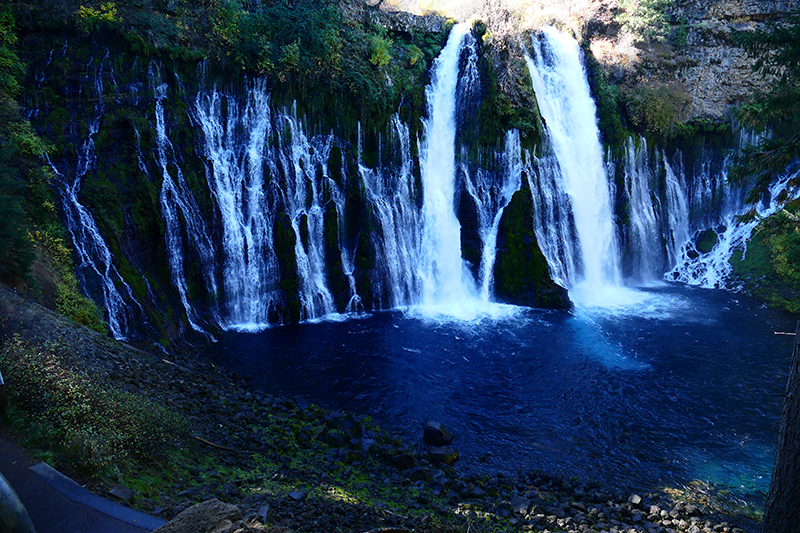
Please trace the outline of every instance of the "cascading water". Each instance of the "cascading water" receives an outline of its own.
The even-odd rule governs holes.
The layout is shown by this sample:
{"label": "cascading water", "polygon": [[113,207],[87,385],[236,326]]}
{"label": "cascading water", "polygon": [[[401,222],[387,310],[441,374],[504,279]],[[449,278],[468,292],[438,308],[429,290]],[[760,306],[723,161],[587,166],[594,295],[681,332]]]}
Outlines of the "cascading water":
{"label": "cascading water", "polygon": [[503,171],[502,182],[497,183],[495,174],[478,169],[471,177],[466,167],[462,171],[466,177],[465,186],[477,206],[478,232],[483,244],[478,283],[481,301],[488,302],[492,293],[493,277],[498,230],[503,211],[510,201],[513,195],[521,186],[523,163],[519,132],[511,129],[506,135],[505,150],[501,159]]}
{"label": "cascading water", "polygon": [[[766,199],[753,206],[757,216],[747,221],[738,221],[737,216],[744,214],[752,208],[744,203],[741,190],[732,189],[724,184],[727,178],[727,169],[724,169],[719,178],[702,175],[699,181],[701,185],[720,184],[721,191],[717,192],[712,187],[701,192],[696,192],[694,198],[706,200],[722,195],[718,219],[706,220],[684,244],[673,269],[664,276],[668,279],[707,288],[735,288],[730,285],[733,268],[730,262],[736,250],[746,254],[748,241],[760,220],[769,217],[781,209],[781,203],[776,200],[788,194],[789,198],[796,198],[798,193],[797,188],[792,185],[800,175],[800,171],[795,168],[784,172],[770,187]],[[697,240],[701,235],[712,233],[716,241],[710,251],[698,249]]]}
{"label": "cascading water", "polygon": [[638,144],[630,136],[626,144],[626,157],[624,163],[625,194],[627,198],[629,226],[627,254],[630,258],[630,277],[641,282],[659,278],[663,272],[661,224],[657,202],[654,198],[654,192],[658,189],[655,176],[649,162],[646,142],[642,137]]}
{"label": "cascading water", "polygon": [[185,254],[182,228],[184,228],[199,257],[201,271],[209,292],[215,296],[218,292],[214,269],[215,261],[215,250],[198,205],[184,178],[180,167],[175,159],[174,150],[167,133],[164,107],[167,91],[167,85],[161,81],[158,69],[155,65],[151,64],[148,74],[155,97],[155,120],[157,162],[162,175],[162,184],[159,198],[162,216],[165,224],[165,239],[172,283],[177,289],[191,327],[198,332],[205,332],[199,323],[199,319],[190,299],[185,270]]}
{"label": "cascading water", "polygon": [[668,264],[670,268],[677,264],[684,244],[689,239],[689,210],[688,201],[685,193],[686,189],[683,168],[676,172],[670,164],[665,154],[662,158],[665,169],[665,184],[667,220],[668,224],[665,234],[666,251]]}
{"label": "cascading water", "polygon": [[194,107],[194,116],[203,133],[207,180],[219,210],[222,233],[222,276],[227,309],[222,318],[224,327],[260,327],[268,322],[269,315],[279,300],[277,281],[279,274],[278,262],[273,245],[272,229],[274,225],[277,194],[265,184],[264,161],[275,159],[265,154],[269,146],[267,140],[272,133],[269,97],[263,82],[258,82],[250,89],[244,109],[240,109],[234,98],[226,99],[227,119],[223,115],[223,96],[216,90],[198,92]]}
{"label": "cascading water", "polygon": [[[570,197],[571,217],[560,217],[560,223],[570,226],[574,219],[576,242],[557,245],[560,251],[572,250],[579,253],[580,260],[571,260],[572,264],[561,269],[558,275],[569,276],[565,281],[573,287],[579,283],[592,293],[604,286],[618,286],[621,281],[620,264],[613,219],[612,195],[606,173],[596,120],[596,108],[590,92],[578,42],[548,26],[532,39],[534,56],[526,58],[541,113],[547,125],[549,140],[558,163],[559,177],[553,180]],[[542,236],[538,240],[546,242],[551,239],[568,239],[572,237],[570,228],[561,227]],[[554,201],[542,200],[538,204],[555,203],[563,207],[562,197]]]}
{"label": "cascading water", "polygon": [[[290,113],[279,116],[279,145],[286,146],[287,150],[279,155],[285,180],[283,192],[284,201],[296,238],[295,251],[300,282],[301,319],[317,318],[335,311],[333,296],[328,288],[326,279],[324,229],[324,188],[339,189],[328,176],[327,163],[331,148],[332,136],[316,137],[310,140],[306,137],[294,110]],[[288,131],[288,139],[284,136],[283,130]]]}
{"label": "cascading water", "polygon": [[421,230],[422,226],[420,210],[415,200],[419,195],[412,170],[411,144],[408,126],[396,114],[391,120],[390,144],[399,154],[399,163],[389,168],[381,166],[374,170],[365,166],[361,159],[361,146],[358,153],[358,169],[366,190],[367,199],[380,223],[380,233],[373,240],[381,269],[374,284],[385,283],[389,286],[379,293],[389,293],[383,306],[396,307],[417,303],[421,293],[421,282],[417,269],[417,260],[422,238]]}
{"label": "cascading water", "polygon": [[104,96],[103,75],[109,53],[106,53],[94,75],[94,88],[96,99],[94,114],[88,125],[88,134],[79,152],[74,178],[70,181],[51,162],[51,167],[61,181],[61,196],[66,225],[80,261],[78,267],[79,271],[88,268],[98,276],[103,294],[103,303],[107,313],[107,319],[110,332],[115,339],[122,340],[126,338],[136,314],[136,310],[141,311],[141,306],[134,296],[131,288],[122,277],[113,263],[113,256],[89,210],[80,202],[78,197],[83,179],[96,164],[96,154],[94,138],[98,132],[105,111],[103,103]]}
{"label": "cascading water", "polygon": [[423,230],[420,271],[422,282],[422,304],[426,306],[447,307],[447,313],[456,312],[464,303],[475,299],[476,291],[474,281],[461,256],[460,237],[460,224],[455,214],[454,203],[455,192],[456,90],[459,77],[459,61],[463,40],[471,38],[468,24],[458,24],[452,29],[446,45],[434,62],[431,83],[426,89],[428,116],[424,123],[425,140],[420,150],[420,163],[424,197],[422,210]]}
{"label": "cascading water", "polygon": [[[530,184],[534,208],[534,230],[539,239],[540,248],[547,259],[553,281],[565,287],[569,287],[583,269],[581,255],[576,251],[579,246],[570,196],[566,193],[566,188],[556,155],[551,151],[535,161],[536,165],[529,175],[537,177]],[[549,133],[545,129],[544,136],[544,148],[552,151],[552,144]]]}

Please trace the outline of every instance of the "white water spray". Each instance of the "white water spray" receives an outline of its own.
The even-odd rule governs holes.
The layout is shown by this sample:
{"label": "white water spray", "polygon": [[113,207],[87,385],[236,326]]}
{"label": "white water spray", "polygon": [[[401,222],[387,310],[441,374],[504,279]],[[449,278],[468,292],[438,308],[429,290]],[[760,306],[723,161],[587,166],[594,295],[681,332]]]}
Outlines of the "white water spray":
{"label": "white water spray", "polygon": [[[279,298],[276,281],[279,275],[278,261],[273,246],[272,230],[275,216],[275,200],[265,184],[264,167],[269,137],[272,131],[269,98],[264,82],[259,82],[247,91],[248,98],[244,108],[233,98],[226,98],[215,89],[198,93],[195,101],[194,115],[204,134],[203,146],[206,164],[206,176],[219,210],[222,233],[222,273],[227,311],[222,319],[224,328],[264,328]],[[227,117],[223,112],[223,99],[226,103]]]}
{"label": "white water spray", "polygon": [[157,161],[162,175],[162,183],[159,199],[165,226],[165,239],[172,283],[177,289],[189,323],[195,331],[206,333],[199,323],[199,318],[190,299],[184,263],[185,255],[183,236],[184,225],[187,235],[199,256],[201,272],[210,293],[216,296],[218,291],[214,270],[215,252],[211,238],[194,197],[175,158],[174,149],[167,133],[164,105],[167,92],[167,85],[161,81],[158,67],[152,63],[148,73],[155,98],[156,140]]}
{"label": "white water spray", "polygon": [[406,306],[418,302],[421,294],[421,281],[417,265],[422,239],[422,226],[420,210],[415,199],[420,194],[412,172],[411,144],[408,125],[404,124],[398,115],[392,117],[389,141],[399,154],[399,163],[389,167],[380,166],[375,169],[366,168],[361,159],[361,145],[358,154],[358,168],[365,187],[368,201],[380,223],[380,232],[373,241],[377,250],[379,273],[373,285],[386,283],[387,287],[376,291],[380,294],[387,293],[384,305],[388,307]]}
{"label": "white water spray", "polygon": [[467,168],[463,169],[467,191],[471,196],[477,206],[478,231],[482,244],[482,251],[478,282],[480,298],[483,302],[488,302],[492,294],[494,268],[498,230],[504,209],[509,203],[513,195],[521,187],[523,164],[519,133],[516,129],[507,132],[504,151],[501,158],[503,173],[501,182],[497,183],[493,173],[478,169],[473,177],[469,175]]}
{"label": "white water spray", "polygon": [[[563,181],[559,180],[570,200],[577,237],[576,247],[580,253],[582,272],[566,281],[573,286],[580,282],[588,292],[596,292],[607,286],[616,287],[621,281],[619,258],[614,228],[612,202],[596,120],[596,108],[591,96],[578,42],[552,28],[544,28],[539,36],[533,39],[534,57],[528,59],[528,65],[541,113],[547,124],[549,136]],[[562,275],[576,275],[572,268],[564,268]],[[557,238],[566,237],[568,232],[562,232]],[[564,244],[561,248],[566,249],[573,246]]]}
{"label": "white water spray", "polygon": [[453,27],[445,47],[433,63],[431,84],[426,88],[428,117],[424,122],[425,140],[420,151],[420,163],[424,197],[422,213],[424,221],[420,275],[422,282],[422,304],[426,306],[446,307],[453,310],[458,309],[465,303],[475,298],[476,292],[474,281],[461,256],[460,224],[454,211],[455,182],[456,91],[459,75],[459,58],[463,40],[471,37],[468,24],[459,24]]}

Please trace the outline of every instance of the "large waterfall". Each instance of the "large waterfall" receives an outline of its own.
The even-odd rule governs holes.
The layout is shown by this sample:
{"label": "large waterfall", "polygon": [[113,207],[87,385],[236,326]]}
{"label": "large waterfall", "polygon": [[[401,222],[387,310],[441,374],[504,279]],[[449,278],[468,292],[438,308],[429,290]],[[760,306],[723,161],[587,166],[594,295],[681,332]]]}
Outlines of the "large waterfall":
{"label": "large waterfall", "polygon": [[[147,108],[147,119],[134,125],[137,168],[155,192],[163,236],[160,252],[185,323],[201,333],[221,329],[259,329],[268,325],[375,309],[413,307],[425,313],[470,318],[493,309],[495,264],[501,220],[514,195],[525,183],[533,198],[533,228],[554,280],[570,290],[575,301],[601,305],[620,294],[622,284],[641,285],[664,279],[710,287],[727,285],[733,251],[744,248],[755,223],[739,223],[735,217],[744,211],[743,193],[726,185],[727,163],[718,151],[699,148],[686,157],[680,150],[651,147],[643,138],[629,137],[618,161],[603,153],[593,101],[579,47],[572,38],[546,27],[532,39],[528,66],[545,129],[536,157],[523,149],[518,130],[506,131],[504,145],[475,154],[467,145],[483,93],[479,64],[480,47],[467,24],[457,24],[431,68],[425,115],[417,126],[404,122],[399,111],[379,133],[369,127],[370,156],[365,156],[363,131],[348,139],[308,123],[293,105],[273,105],[265,79],[249,80],[233,90],[208,81],[201,68],[199,89],[192,93],[156,61],[144,66],[137,82],[118,87],[104,60],[95,62],[89,75],[97,98],[74,163],[55,161],[52,166],[59,176],[66,224],[73,239],[87,291],[102,298],[112,335],[122,339],[145,323],[143,307],[119,272],[118,263],[80,189],[98,165],[95,143],[109,105],[117,105],[124,90],[132,105]],[[147,304],[169,314],[155,296],[149,279],[143,272],[136,294],[149,291]],[[698,242],[710,230],[718,242],[711,252],[699,249]],[[758,213],[767,217],[777,206],[764,203]],[[113,100],[105,93],[104,78],[114,86]]]}
{"label": "large waterfall", "polygon": [[[583,283],[589,291],[608,285],[617,286],[621,281],[619,256],[614,227],[612,198],[597,126],[596,111],[582,63],[580,48],[575,40],[546,26],[533,40],[534,56],[528,58],[529,69],[542,116],[546,122],[550,140],[557,164],[556,188],[563,190],[570,202],[571,216],[562,215],[564,224],[574,224],[576,239],[574,243],[563,243],[558,248],[573,251],[572,255],[561,254],[560,260],[570,264],[553,268],[571,285]],[[573,239],[569,231],[545,232],[540,240]],[[562,199],[557,202],[561,209],[566,210]],[[541,195],[558,194],[547,191]]]}
{"label": "large waterfall", "polygon": [[422,281],[422,304],[452,307],[475,297],[476,291],[474,282],[462,259],[460,241],[460,224],[454,209],[456,166],[455,156],[456,144],[456,91],[459,80],[459,59],[463,40],[468,39],[469,24],[459,24],[453,28],[447,44],[434,63],[431,84],[427,87],[428,117],[424,122],[425,139],[420,154],[420,163],[424,197],[423,204],[423,233],[420,270]]}

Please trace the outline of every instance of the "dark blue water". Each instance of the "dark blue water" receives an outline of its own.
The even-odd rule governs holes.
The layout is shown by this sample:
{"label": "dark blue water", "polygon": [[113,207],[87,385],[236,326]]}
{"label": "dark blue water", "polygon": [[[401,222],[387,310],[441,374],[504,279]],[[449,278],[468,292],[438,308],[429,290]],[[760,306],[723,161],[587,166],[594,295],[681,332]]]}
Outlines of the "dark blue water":
{"label": "dark blue water", "polygon": [[463,321],[427,318],[412,310],[383,312],[342,321],[273,328],[259,333],[226,333],[214,349],[217,362],[253,379],[250,387],[276,395],[300,396],[326,407],[370,415],[388,429],[418,440],[425,420],[438,420],[455,430],[463,465],[517,470],[536,469],[636,488],[704,481],[733,491],[749,502],[759,503],[768,488],[782,398],[788,374],[793,337],[775,335],[774,331],[794,331],[795,316],[768,309],[755,300],[726,292],[668,285],[639,292],[640,302],[609,309],[589,308],[568,312],[516,309],[511,316]]}

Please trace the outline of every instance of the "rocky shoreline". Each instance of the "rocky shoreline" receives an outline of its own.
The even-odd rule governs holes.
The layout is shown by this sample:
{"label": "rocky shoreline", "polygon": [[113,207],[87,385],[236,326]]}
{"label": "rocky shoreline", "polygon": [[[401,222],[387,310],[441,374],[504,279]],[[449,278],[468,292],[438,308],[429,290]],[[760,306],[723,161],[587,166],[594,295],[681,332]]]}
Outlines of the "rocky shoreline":
{"label": "rocky shoreline", "polygon": [[192,438],[182,444],[185,452],[195,459],[191,466],[174,474],[154,494],[142,489],[123,491],[101,482],[89,486],[101,495],[122,494],[128,505],[170,521],[197,503],[217,500],[238,507],[244,519],[216,532],[259,530],[306,532],[501,531],[686,533],[755,532],[758,526],[746,516],[725,517],[710,498],[702,502],[668,490],[638,494],[533,470],[516,474],[467,472],[455,461],[458,453],[443,441],[432,447],[421,442],[407,444],[377,427],[368,416],[334,412],[297,399],[250,393],[245,381],[194,353],[161,357],[106,339],[2,288],[0,295],[1,334],[4,340],[16,333],[27,339],[54,340],[76,348],[73,363],[120,388],[152,399],[181,414],[191,424]]}

